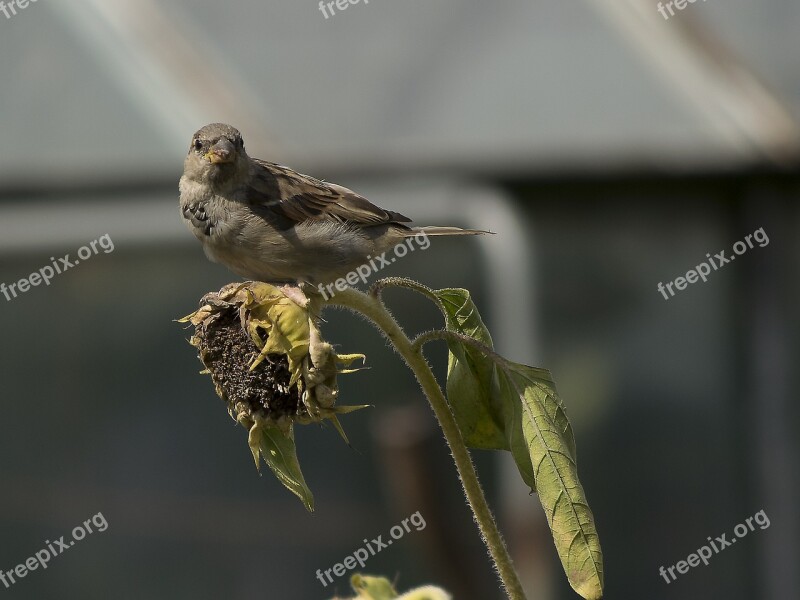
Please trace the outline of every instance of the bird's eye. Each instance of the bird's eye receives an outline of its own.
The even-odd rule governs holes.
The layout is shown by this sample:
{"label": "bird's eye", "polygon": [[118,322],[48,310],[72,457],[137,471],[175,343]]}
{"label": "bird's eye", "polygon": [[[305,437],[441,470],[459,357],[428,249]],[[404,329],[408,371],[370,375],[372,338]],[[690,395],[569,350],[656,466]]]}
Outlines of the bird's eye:
{"label": "bird's eye", "polygon": [[202,149],[203,145],[202,141],[199,139],[195,139],[192,144],[193,148],[197,151],[199,151]]}

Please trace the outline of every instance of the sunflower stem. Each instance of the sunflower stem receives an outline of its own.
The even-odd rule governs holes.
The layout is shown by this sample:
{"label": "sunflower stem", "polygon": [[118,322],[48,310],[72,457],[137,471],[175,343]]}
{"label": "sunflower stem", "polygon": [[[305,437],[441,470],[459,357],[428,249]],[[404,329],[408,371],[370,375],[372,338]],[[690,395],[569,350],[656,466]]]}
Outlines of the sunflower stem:
{"label": "sunflower stem", "polygon": [[467,447],[443,392],[422,352],[422,343],[414,344],[403,331],[380,299],[380,290],[387,285],[398,285],[424,292],[427,288],[409,280],[390,280],[381,282],[368,294],[349,288],[326,301],[325,305],[344,307],[362,315],[372,322],[392,344],[414,374],[429,402],[439,422],[454,459],[459,476],[469,505],[472,510],[483,539],[491,555],[509,600],[526,600],[525,595],[509,554],[481,487]]}

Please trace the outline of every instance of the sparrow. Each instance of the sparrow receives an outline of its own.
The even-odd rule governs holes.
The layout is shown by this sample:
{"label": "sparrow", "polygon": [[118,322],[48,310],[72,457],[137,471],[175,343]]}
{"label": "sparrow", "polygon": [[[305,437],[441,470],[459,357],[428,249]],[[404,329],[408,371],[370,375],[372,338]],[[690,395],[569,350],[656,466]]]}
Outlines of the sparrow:
{"label": "sparrow", "polygon": [[250,280],[289,285],[329,283],[345,275],[406,239],[423,233],[430,236],[473,235],[490,232],[452,227],[411,227],[409,218],[397,212],[380,208],[350,189],[298,173],[285,166],[247,156],[241,133],[230,125],[215,123],[201,128],[192,138],[179,186],[181,213],[189,229],[202,244],[206,256],[212,261],[222,264],[238,275]]}

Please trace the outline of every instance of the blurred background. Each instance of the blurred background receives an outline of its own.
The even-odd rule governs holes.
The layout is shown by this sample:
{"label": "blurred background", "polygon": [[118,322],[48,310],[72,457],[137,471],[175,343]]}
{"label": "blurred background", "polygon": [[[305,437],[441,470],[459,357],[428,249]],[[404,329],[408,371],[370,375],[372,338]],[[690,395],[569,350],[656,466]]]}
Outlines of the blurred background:
{"label": "blurred background", "polygon": [[[469,287],[503,355],[552,370],[576,432],[579,469],[605,552],[606,597],[618,599],[784,599],[800,590],[798,390],[800,219],[800,62],[796,42],[800,5],[788,0],[711,0],[689,4],[666,20],[652,0],[588,0],[584,2],[369,0],[324,15],[315,0],[213,2],[209,0],[42,0],[0,16],[0,282],[11,284],[108,233],[115,247],[14,298],[0,297],[0,569],[7,571],[100,511],[110,525],[0,593],[16,599],[326,599],[349,592],[347,576],[324,588],[315,576],[418,510],[427,524],[369,560],[365,571],[395,578],[400,589],[433,582],[452,590],[457,600],[495,600],[503,597],[469,514],[442,436],[411,375],[367,324],[343,312],[330,312],[324,333],[345,352],[365,352],[371,369],[341,378],[342,403],[376,406],[343,419],[352,449],[329,426],[298,429],[299,458],[318,507],[312,516],[269,472],[257,476],[242,429],[230,420],[176,319],[193,311],[200,296],[237,278],[205,257],[179,217],[177,183],[192,134],[207,122],[228,122],[242,130],[249,153],[355,189],[379,205],[411,215],[417,223],[481,227],[498,233],[483,240],[444,239],[395,263],[379,275],[407,275],[433,287]],[[523,485],[506,455],[475,451],[475,462],[532,600],[573,599],[537,500]],[[772,522],[668,585],[659,573],[762,509]],[[770,240],[667,300],[656,289],[762,227]],[[406,293],[386,295],[399,320],[414,333],[440,324],[435,309]],[[445,375],[446,351],[440,344],[428,352],[438,374]]]}

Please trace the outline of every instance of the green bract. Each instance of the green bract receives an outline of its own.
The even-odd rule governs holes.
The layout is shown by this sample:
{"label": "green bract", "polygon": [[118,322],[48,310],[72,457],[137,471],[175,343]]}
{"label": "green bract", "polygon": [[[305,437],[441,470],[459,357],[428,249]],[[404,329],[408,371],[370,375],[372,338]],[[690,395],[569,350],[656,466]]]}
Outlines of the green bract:
{"label": "green bract", "polygon": [[[440,588],[432,586],[420,587],[400,595],[395,590],[390,581],[386,578],[354,574],[351,578],[351,585],[357,596],[349,600],[451,600],[451,596]],[[344,599],[333,599],[337,600],[346,600]]]}

